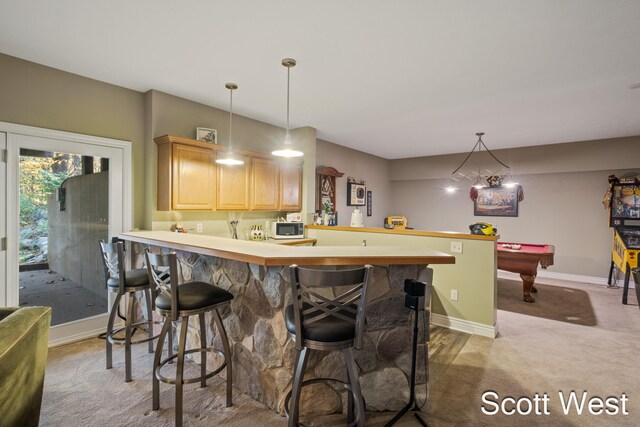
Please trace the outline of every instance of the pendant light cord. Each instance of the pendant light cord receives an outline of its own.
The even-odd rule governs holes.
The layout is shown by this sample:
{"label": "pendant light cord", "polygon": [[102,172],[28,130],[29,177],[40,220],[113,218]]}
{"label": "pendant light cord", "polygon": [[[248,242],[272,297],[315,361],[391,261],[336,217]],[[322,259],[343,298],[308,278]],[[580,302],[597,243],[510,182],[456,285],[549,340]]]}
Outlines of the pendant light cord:
{"label": "pendant light cord", "polygon": [[489,150],[481,139],[480,136],[473,148],[468,154],[464,160],[451,174],[452,176],[461,169],[478,147],[478,152],[480,154],[482,146],[490,154],[493,159],[506,168],[510,171],[510,167],[502,162]]}
{"label": "pendant light cord", "polygon": [[232,114],[233,98],[233,89],[230,89],[230,107],[229,128],[229,139],[228,150],[231,151],[232,143],[232,120],[233,112]]}
{"label": "pendant light cord", "polygon": [[290,71],[291,67],[287,67],[287,126],[286,133],[288,136],[289,132],[289,121],[290,101],[290,97],[289,93],[290,89]]}

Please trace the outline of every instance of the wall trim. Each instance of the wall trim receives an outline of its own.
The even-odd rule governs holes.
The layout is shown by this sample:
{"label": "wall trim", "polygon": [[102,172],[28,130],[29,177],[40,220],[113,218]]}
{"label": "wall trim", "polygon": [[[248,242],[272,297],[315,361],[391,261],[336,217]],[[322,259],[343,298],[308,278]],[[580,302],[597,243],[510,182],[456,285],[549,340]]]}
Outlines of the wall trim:
{"label": "wall trim", "polygon": [[[538,277],[545,278],[578,282],[597,285],[607,286],[607,282],[608,278],[604,277],[587,276],[547,271],[543,270],[538,270]],[[500,270],[498,270],[498,278],[502,278],[512,280],[521,280],[519,274]],[[630,278],[629,283],[629,288],[634,290],[635,284],[632,277]],[[618,279],[618,286],[622,288],[623,286],[624,276]]]}
{"label": "wall trim", "polygon": [[96,337],[101,334],[105,332],[105,327],[95,329],[81,332],[76,334],[63,336],[64,337],[50,339],[48,345],[49,348],[57,347],[62,345],[69,344],[87,339]]}
{"label": "wall trim", "polygon": [[491,326],[470,321],[446,316],[438,314],[431,313],[431,322],[432,324],[454,330],[471,334],[494,338],[498,335],[498,330],[497,325]]}

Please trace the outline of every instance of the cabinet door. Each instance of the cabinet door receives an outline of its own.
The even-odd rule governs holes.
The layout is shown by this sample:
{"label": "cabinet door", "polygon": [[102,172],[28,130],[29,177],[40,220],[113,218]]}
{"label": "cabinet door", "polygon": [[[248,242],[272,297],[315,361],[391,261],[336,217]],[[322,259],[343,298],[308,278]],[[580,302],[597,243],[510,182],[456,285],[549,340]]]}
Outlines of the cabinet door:
{"label": "cabinet door", "polygon": [[284,162],[280,164],[280,185],[279,210],[288,211],[300,211],[302,208],[302,165],[298,163]]}
{"label": "cabinet door", "polygon": [[252,193],[251,202],[251,209],[256,210],[267,210],[274,211],[278,210],[279,200],[279,170],[277,162],[273,160],[260,158],[252,158],[252,169],[251,173],[252,177],[252,183],[251,187]]}
{"label": "cabinet door", "polygon": [[250,173],[250,165],[249,158],[245,156],[237,156],[245,162],[241,165],[229,165],[217,164],[217,189],[216,206],[218,210],[249,210],[250,206],[249,193]]}
{"label": "cabinet door", "polygon": [[214,209],[215,190],[216,186],[215,157],[214,150],[180,144],[173,144],[172,151],[172,210],[210,210]]}

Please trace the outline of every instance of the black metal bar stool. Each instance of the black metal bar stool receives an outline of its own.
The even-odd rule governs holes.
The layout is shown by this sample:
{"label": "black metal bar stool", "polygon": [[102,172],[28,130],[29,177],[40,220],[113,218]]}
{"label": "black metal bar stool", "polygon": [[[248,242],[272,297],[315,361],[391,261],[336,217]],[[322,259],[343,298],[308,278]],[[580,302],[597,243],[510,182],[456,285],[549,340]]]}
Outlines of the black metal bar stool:
{"label": "black metal bar stool", "polygon": [[[124,259],[124,242],[106,243],[102,239],[99,243],[105,272],[105,278],[107,289],[112,293],[116,293],[109,317],[106,334],[106,369],[112,369],[112,344],[125,345],[125,381],[130,382],[132,378],[131,345],[148,341],[149,353],[153,352],[153,340],[159,336],[153,336],[153,324],[158,322],[153,323],[151,289],[146,268],[126,270]],[[124,318],[126,326],[113,330],[115,318],[119,311],[119,305],[124,294],[128,295],[128,303]],[[142,292],[146,300],[147,320],[136,321],[137,313],[136,307],[139,303],[136,297],[136,292]],[[137,328],[145,324],[148,330],[145,338],[135,340],[131,339]],[[124,338],[119,338],[115,335],[124,330],[125,334]]]}
{"label": "black metal bar stool", "polygon": [[[177,259],[175,253],[163,254],[153,254],[146,248],[145,255],[149,279],[154,285],[156,312],[166,318],[160,335],[154,358],[153,373],[153,410],[159,409],[159,381],[175,385],[175,426],[182,426],[183,398],[183,385],[200,381],[201,387],[206,387],[206,380],[219,373],[226,367],[226,407],[232,406],[232,366],[231,353],[226,333],[218,309],[230,303],[233,298],[231,293],[209,283],[195,281],[178,285]],[[181,322],[178,353],[161,360],[163,343],[173,323]],[[207,347],[205,317],[205,312],[211,312],[220,335],[224,351],[220,352],[212,347]],[[184,354],[199,353],[201,354],[201,376],[184,379]],[[198,314],[200,327],[200,348],[186,349],[187,334],[189,317]],[[220,354],[225,361],[211,373],[206,371],[206,352]],[[176,378],[165,377],[161,372],[162,367],[177,357]]]}
{"label": "black metal bar stool", "polygon": [[[341,270],[319,270],[304,268],[292,265],[290,269],[291,278],[292,302],[285,310],[285,322],[297,352],[292,388],[285,400],[285,408],[289,408],[290,399],[294,399],[289,414],[289,426],[297,426],[299,419],[299,404],[302,386],[328,380],[342,382],[332,378],[319,378],[303,381],[309,350],[333,351],[341,350],[346,364],[348,379],[348,383],[343,382],[349,391],[349,425],[364,426],[365,416],[365,408],[352,349],[362,349],[363,336],[365,327],[365,298],[372,267],[368,265],[360,268]],[[334,288],[334,295],[340,294],[333,299],[325,297],[313,288]],[[355,419],[351,409],[353,405],[355,410]]]}

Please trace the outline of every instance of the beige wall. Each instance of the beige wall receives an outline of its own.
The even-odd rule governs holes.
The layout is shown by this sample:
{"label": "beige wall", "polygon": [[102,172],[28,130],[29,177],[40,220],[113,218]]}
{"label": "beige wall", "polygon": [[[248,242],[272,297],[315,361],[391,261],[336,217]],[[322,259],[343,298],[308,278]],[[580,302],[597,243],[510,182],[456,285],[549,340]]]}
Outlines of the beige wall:
{"label": "beige wall", "polygon": [[0,121],[51,129],[130,141],[132,145],[133,176],[132,191],[133,204],[132,223],[134,227],[141,227],[144,222],[144,169],[134,166],[143,163],[144,153],[144,128],[143,124],[144,100],[141,93],[58,70],[2,54],[0,54]]}
{"label": "beige wall", "polygon": [[[519,218],[473,217],[473,204],[464,191],[450,196],[441,190],[451,171],[459,165],[467,153],[390,161],[315,138],[317,132],[312,128],[301,128],[292,132],[304,147],[304,212],[312,212],[315,207],[315,165],[333,166],[346,175],[337,180],[337,196],[340,225],[348,225],[353,208],[346,206],[346,176],[367,180],[367,188],[373,192],[373,217],[367,217],[364,209],[365,225],[379,227],[386,215],[407,215],[411,226],[420,229],[466,231],[468,224],[484,219],[498,226],[502,238],[508,240],[546,242],[556,245],[556,264],[549,271],[605,277],[608,271],[611,232],[600,202],[607,186],[606,176],[611,173],[622,174],[640,170],[640,136],[495,151],[498,157],[510,166],[524,188],[525,200],[521,203]],[[165,213],[156,211],[156,151],[152,138],[167,133],[192,138],[197,126],[217,128],[220,143],[225,143],[228,135],[228,112],[156,91],[141,93],[0,54],[0,121],[131,141],[133,158],[133,228],[164,228],[177,221],[183,221],[191,229],[199,222],[205,222],[205,233],[228,233],[227,213]],[[234,138],[236,147],[267,152],[284,136],[284,129],[240,116],[234,116]],[[262,221],[271,214],[245,213],[242,220],[248,225]]]}
{"label": "beige wall", "polygon": [[[157,211],[157,185],[156,181],[157,165],[157,149],[153,138],[167,134],[195,139],[196,126],[217,129],[219,143],[226,145],[229,139],[229,112],[184,99],[152,89],[144,95],[148,113],[145,118],[146,140],[146,204],[148,211],[145,224],[145,229],[169,229],[170,225],[176,222],[180,222],[189,229],[195,229],[197,223],[203,223],[204,233],[225,235],[230,232],[228,221],[230,213],[224,212],[195,212]],[[284,140],[285,129],[239,115],[233,114],[233,147],[265,153],[269,153]],[[314,128],[307,127],[291,131],[293,141],[300,145],[305,154],[303,170],[303,207],[308,195],[309,189],[313,189],[315,180],[315,144],[316,132]],[[241,214],[230,214],[240,217],[239,230],[254,224],[264,224],[265,220],[277,218],[278,212],[245,212]]]}
{"label": "beige wall", "polygon": [[463,159],[459,155],[439,156],[391,161],[392,203],[403,208],[412,225],[418,229],[466,232],[469,225],[477,221],[487,221],[496,226],[503,241],[548,243],[556,246],[555,265],[548,270],[554,272],[606,278],[609,268],[612,230],[608,228],[607,213],[601,203],[607,188],[607,175],[612,174],[621,175],[635,171],[640,172],[640,137],[634,137],[496,151],[496,156],[511,167],[517,181],[523,186],[524,199],[519,206],[519,216],[514,218],[498,217],[473,217],[473,203],[467,194],[472,182],[465,182],[462,191],[452,194],[444,192],[450,172],[456,168]]}
{"label": "beige wall", "polygon": [[338,226],[349,226],[352,213],[355,207],[346,205],[347,189],[347,177],[351,176],[358,180],[366,180],[367,191],[372,191],[372,217],[366,217],[366,206],[360,207],[366,227],[382,227],[384,217],[391,215],[398,215],[403,214],[391,205],[391,184],[389,180],[389,160],[319,139],[317,143],[316,165],[321,166],[331,166],[344,173],[343,177],[336,179],[336,201],[338,214]]}

